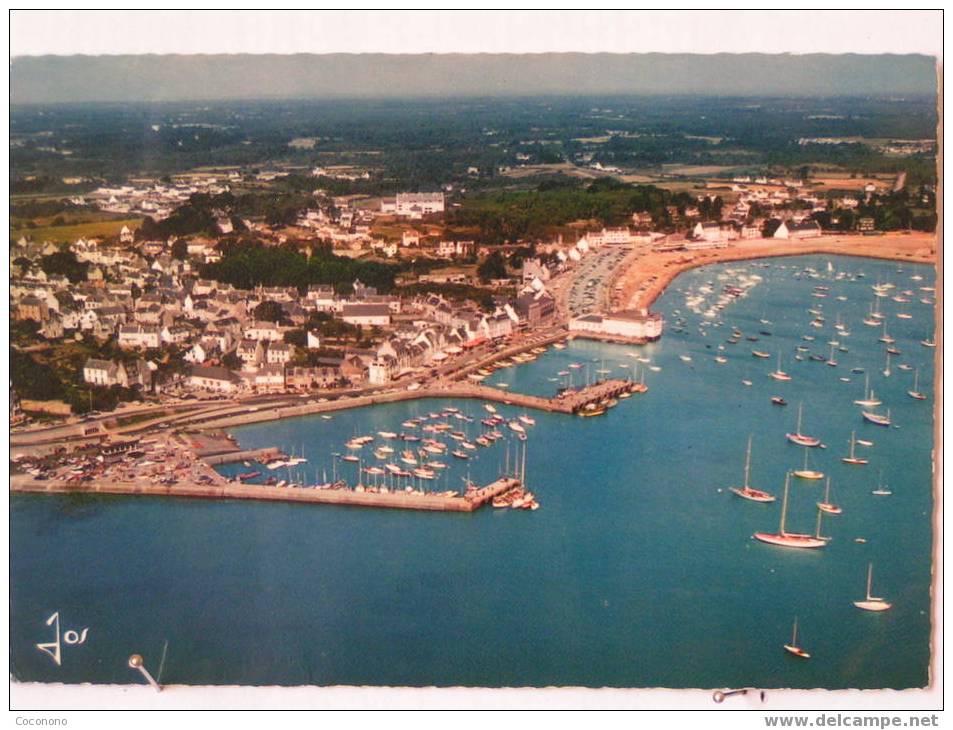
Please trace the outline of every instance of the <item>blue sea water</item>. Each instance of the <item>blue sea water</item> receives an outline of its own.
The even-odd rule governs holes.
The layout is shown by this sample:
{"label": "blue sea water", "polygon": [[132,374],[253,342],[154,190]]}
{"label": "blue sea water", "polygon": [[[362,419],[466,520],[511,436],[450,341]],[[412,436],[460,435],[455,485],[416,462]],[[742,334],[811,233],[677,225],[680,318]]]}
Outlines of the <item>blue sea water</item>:
{"label": "blue sea water", "polygon": [[[644,372],[650,392],[631,397],[598,419],[538,413],[527,444],[527,480],[542,505],[538,511],[484,509],[472,514],[422,513],[313,505],[116,497],[12,495],[11,502],[11,669],[19,681],[137,682],[125,660],[138,651],[155,674],[165,683],[368,685],[903,688],[928,683],[932,530],[933,351],[918,344],[934,332],[933,307],[918,301],[935,282],[930,267],[853,258],[799,257],[710,266],[682,274],[655,305],[668,321],[663,340],[640,349],[578,340],[527,365],[498,371],[487,380],[515,391],[552,395],[561,372],[574,362],[626,376],[647,356],[661,370]],[[314,482],[353,435],[402,430],[401,421],[451,404],[428,399],[234,429],[242,447],[279,446],[309,457],[298,476]],[[820,437],[828,448],[811,450],[812,466],[829,473],[842,515],[825,517],[822,530],[832,541],[822,550],[786,550],[752,540],[753,532],[777,530],[785,471],[802,465],[803,451],[784,439],[794,429],[798,402],[804,404],[803,432]],[[878,280],[914,291],[904,320],[890,297],[879,300],[900,355],[885,378],[881,329],[863,325]],[[487,483],[505,466],[506,444],[497,444],[466,464],[452,459],[438,488],[460,489],[463,476]],[[711,282],[708,304],[741,274],[763,277],[750,291],[710,319],[691,311],[685,301]],[[811,532],[824,483],[793,480],[787,529]],[[865,380],[850,368],[864,367],[896,426],[887,429],[863,422],[857,405]],[[90,627],[85,643],[63,646],[61,667],[34,646],[53,639],[45,620],[58,610],[63,631]],[[748,434],[753,436],[751,482],[779,496],[773,505],[742,501],[726,489],[741,482]],[[835,366],[796,357],[798,344],[827,357],[838,314],[849,330]],[[894,604],[882,614],[861,612],[851,603],[864,597],[867,563],[874,563],[874,591]],[[874,442],[867,467],[842,465],[851,431]],[[808,662],[784,653],[795,615]],[[926,402],[908,398],[914,374],[896,367],[902,362],[917,367]],[[780,350],[790,382],[769,379]],[[726,345],[732,326],[760,339]],[[810,307],[824,310],[823,329],[810,327]],[[478,402],[452,403],[482,418]],[[881,475],[892,496],[872,496]],[[830,287],[825,299],[810,296],[817,284]],[[776,393],[788,400],[786,409],[769,402]],[[772,353],[770,360],[752,358],[754,348]],[[341,463],[342,474],[353,480],[354,466]],[[241,464],[222,467],[224,473],[246,470]]]}

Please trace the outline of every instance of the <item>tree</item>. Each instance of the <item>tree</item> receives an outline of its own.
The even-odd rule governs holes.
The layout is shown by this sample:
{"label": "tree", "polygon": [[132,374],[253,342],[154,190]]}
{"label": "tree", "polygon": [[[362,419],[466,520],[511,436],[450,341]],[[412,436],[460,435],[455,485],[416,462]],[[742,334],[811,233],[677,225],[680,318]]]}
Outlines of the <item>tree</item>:
{"label": "tree", "polygon": [[237,370],[241,368],[242,362],[235,352],[233,351],[224,355],[221,360],[223,366],[231,370]]}
{"label": "tree", "polygon": [[485,283],[491,280],[506,278],[507,275],[505,263],[502,253],[497,250],[489,254],[478,267],[477,272],[480,279]]}
{"label": "tree", "polygon": [[279,303],[272,301],[265,301],[256,306],[253,311],[256,320],[270,322],[280,322],[286,318],[282,307]]}
{"label": "tree", "polygon": [[173,243],[171,253],[173,259],[184,261],[188,258],[188,242],[181,238],[177,238]]}
{"label": "tree", "polygon": [[47,275],[64,276],[72,283],[77,283],[86,279],[88,263],[78,261],[74,253],[70,251],[61,251],[39,258],[39,266]]}

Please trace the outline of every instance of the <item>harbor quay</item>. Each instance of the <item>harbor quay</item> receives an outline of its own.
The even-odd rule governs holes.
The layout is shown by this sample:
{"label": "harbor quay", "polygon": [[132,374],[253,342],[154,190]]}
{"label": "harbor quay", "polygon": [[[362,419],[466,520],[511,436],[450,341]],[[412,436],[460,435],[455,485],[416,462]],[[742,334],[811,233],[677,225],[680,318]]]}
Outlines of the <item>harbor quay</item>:
{"label": "harbor quay", "polygon": [[214,499],[232,499],[327,504],[346,506],[452,512],[473,512],[498,496],[522,486],[518,478],[503,476],[487,485],[463,495],[440,493],[423,494],[403,491],[359,491],[348,488],[314,488],[256,485],[222,481],[210,484],[195,482],[178,483],[173,485],[147,483],[140,481],[127,482],[101,481],[70,483],[58,481],[41,482],[20,476],[11,479],[11,490],[15,492],[50,494],[101,494]]}

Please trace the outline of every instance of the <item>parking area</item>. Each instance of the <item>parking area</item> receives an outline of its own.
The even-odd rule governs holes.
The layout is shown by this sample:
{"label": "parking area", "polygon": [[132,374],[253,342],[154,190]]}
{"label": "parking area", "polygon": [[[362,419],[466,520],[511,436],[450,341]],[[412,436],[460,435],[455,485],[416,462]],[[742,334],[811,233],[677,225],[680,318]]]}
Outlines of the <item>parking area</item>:
{"label": "parking area", "polygon": [[609,307],[609,286],[613,273],[632,252],[632,248],[627,246],[606,246],[598,251],[591,253],[581,260],[575,269],[572,283],[568,293],[568,305],[570,317],[574,317],[594,311],[606,311]]}

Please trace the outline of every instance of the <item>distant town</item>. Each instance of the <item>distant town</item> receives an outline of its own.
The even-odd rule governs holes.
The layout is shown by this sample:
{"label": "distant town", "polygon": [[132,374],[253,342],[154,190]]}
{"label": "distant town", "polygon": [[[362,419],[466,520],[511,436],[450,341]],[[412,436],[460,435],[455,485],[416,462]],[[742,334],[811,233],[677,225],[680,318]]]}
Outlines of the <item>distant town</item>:
{"label": "distant town", "polygon": [[[448,207],[459,204],[460,194],[447,184],[446,190],[420,193],[397,192],[393,197],[329,196],[316,189],[313,204],[298,211],[291,224],[270,225],[261,218],[239,218],[213,210],[215,234],[151,237],[146,226],[122,225],[115,235],[79,237],[65,245],[23,234],[13,241],[11,293],[15,346],[22,354],[57,352],[43,366],[54,371],[48,380],[65,382],[72,399],[13,393],[14,424],[34,415],[63,418],[132,401],[285,393],[328,394],[396,384],[420,383],[455,364],[465,365],[473,351],[531,333],[561,329],[576,336],[604,336],[646,341],[662,336],[662,319],[623,300],[616,280],[627,258],[648,252],[694,252],[728,247],[743,240],[809,240],[830,234],[877,235],[874,216],[861,214],[882,196],[904,188],[902,173],[893,180],[866,182],[853,193],[823,196],[801,180],[738,176],[719,187],[727,190],[697,195],[687,204],[665,206],[663,221],[647,211],[632,211],[629,225],[579,231],[571,241],[562,233],[552,239],[497,246],[440,236]],[[332,285],[242,287],[201,275],[203,270],[222,262],[236,228],[253,233],[265,248],[293,248],[300,256],[426,262],[419,272],[400,270],[389,292],[356,279]],[[279,170],[253,173],[188,174],[116,187],[101,187],[71,199],[70,204],[122,216],[147,216],[154,228],[198,196],[228,196],[232,185],[269,183],[287,174]],[[573,286],[588,259],[612,264]],[[345,172],[317,168],[310,173],[318,180]],[[349,169],[345,176],[360,178],[363,173]]]}

